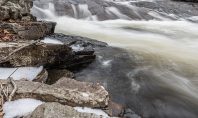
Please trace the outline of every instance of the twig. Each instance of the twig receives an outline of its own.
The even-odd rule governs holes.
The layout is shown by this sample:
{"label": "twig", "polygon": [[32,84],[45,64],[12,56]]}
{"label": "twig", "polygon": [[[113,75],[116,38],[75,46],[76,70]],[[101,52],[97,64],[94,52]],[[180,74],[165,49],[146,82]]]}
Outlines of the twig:
{"label": "twig", "polygon": [[36,43],[40,41],[41,40],[37,40],[37,41],[30,42],[29,44],[22,46],[16,49],[10,53],[9,54],[9,55],[2,60],[1,59],[0,63],[6,62],[12,54],[13,54],[19,51],[24,48]]}
{"label": "twig", "polygon": [[12,98],[16,92],[17,90],[17,86],[13,79],[11,78],[9,78],[11,83],[14,88],[13,90],[9,96],[8,102],[9,101],[13,100],[12,99]]}

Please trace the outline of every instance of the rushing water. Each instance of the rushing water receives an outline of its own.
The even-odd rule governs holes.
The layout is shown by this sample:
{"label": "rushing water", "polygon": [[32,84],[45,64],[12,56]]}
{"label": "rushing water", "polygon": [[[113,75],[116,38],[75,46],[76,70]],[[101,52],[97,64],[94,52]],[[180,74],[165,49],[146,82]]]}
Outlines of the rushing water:
{"label": "rushing water", "polygon": [[[97,56],[97,60],[87,68],[78,73],[77,74],[77,79],[89,81],[100,81],[110,92],[114,101],[121,103],[132,109],[141,116],[147,118],[198,118],[198,58],[198,24],[182,19],[173,20],[157,13],[156,11],[148,12],[158,20],[131,20],[131,18],[126,15],[121,13],[116,7],[110,7],[106,8],[107,13],[116,15],[120,19],[114,20],[97,21],[97,15],[92,15],[86,4],[76,5],[72,6],[74,13],[74,18],[67,16],[57,16],[55,12],[53,4],[50,4],[48,9],[42,9],[35,6],[34,9],[45,14],[46,18],[45,19],[57,22],[56,32],[86,37],[106,42],[112,46],[118,47],[123,49],[114,48],[114,49],[105,48],[99,51],[96,51]],[[116,4],[123,4],[129,7],[127,2],[115,1]],[[193,18],[197,18],[196,16],[192,16]]]}

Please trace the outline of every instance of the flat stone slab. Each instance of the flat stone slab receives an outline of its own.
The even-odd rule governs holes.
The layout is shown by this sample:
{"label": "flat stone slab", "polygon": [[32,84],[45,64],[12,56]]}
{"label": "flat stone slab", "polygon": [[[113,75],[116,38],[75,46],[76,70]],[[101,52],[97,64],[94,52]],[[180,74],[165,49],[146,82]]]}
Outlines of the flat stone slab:
{"label": "flat stone slab", "polygon": [[29,66],[38,66],[54,64],[58,64],[62,62],[67,62],[67,60],[71,54],[71,48],[66,45],[47,44],[46,44],[39,42],[28,42],[24,43],[15,43],[0,43],[0,66],[14,67]]}
{"label": "flat stone slab", "polygon": [[[97,84],[96,84],[81,82],[74,80],[66,78],[62,78],[60,81],[53,85],[47,85],[42,83],[26,81],[15,81],[15,82],[17,86],[17,90],[14,96],[13,95],[13,100],[15,100],[23,98],[32,98],[40,100],[46,102],[59,102],[59,103],[71,106],[78,106],[96,108],[103,108],[108,106],[109,99],[109,95],[107,91],[101,86]],[[11,93],[13,88],[10,84],[8,92]],[[0,80],[0,83],[6,83],[9,81],[7,80]]]}

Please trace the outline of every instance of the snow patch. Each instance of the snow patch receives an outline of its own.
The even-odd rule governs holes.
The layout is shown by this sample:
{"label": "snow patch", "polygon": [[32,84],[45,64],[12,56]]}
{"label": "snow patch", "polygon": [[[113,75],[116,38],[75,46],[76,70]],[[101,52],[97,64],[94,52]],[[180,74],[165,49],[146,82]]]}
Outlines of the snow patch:
{"label": "snow patch", "polygon": [[47,38],[43,38],[45,39],[41,41],[41,42],[49,44],[58,44],[63,45],[64,43],[58,40],[46,37]]}
{"label": "snow patch", "polygon": [[96,115],[101,116],[104,118],[109,118],[109,116],[103,111],[99,109],[95,109],[84,107],[74,107],[75,110],[82,113],[91,113]]}
{"label": "snow patch", "polygon": [[38,106],[42,104],[44,102],[42,102],[38,100],[28,98],[26,99],[20,99],[15,101],[7,102],[3,105],[3,110],[5,114],[3,118],[12,118],[26,116],[35,110]]}
{"label": "snow patch", "polygon": [[[13,72],[13,75],[11,77],[15,80],[26,79],[30,81],[31,81],[35,78],[36,78],[37,75],[43,70],[43,66],[39,66],[41,67],[20,67],[19,69],[15,68],[0,68],[0,79],[7,79]],[[17,70],[16,71],[16,72],[13,71]]]}

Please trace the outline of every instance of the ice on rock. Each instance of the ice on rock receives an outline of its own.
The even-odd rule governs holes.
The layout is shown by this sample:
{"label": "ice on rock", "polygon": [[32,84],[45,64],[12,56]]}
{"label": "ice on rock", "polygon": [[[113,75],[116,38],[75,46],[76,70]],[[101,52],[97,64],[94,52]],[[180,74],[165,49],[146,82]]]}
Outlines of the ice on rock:
{"label": "ice on rock", "polygon": [[15,80],[26,79],[30,81],[31,81],[36,78],[37,75],[43,70],[43,66],[39,66],[41,67],[21,67],[17,69],[18,68],[0,68],[0,79],[7,79],[12,73],[12,76],[11,77]]}
{"label": "ice on rock", "polygon": [[50,38],[43,38],[45,39],[41,41],[41,42],[49,44],[56,44],[63,45],[64,43],[58,40]]}
{"label": "ice on rock", "polygon": [[3,118],[12,118],[26,116],[35,110],[39,105],[43,104],[43,102],[38,100],[27,98],[25,99],[20,99],[15,101],[7,102],[3,105],[3,111],[5,114]]}
{"label": "ice on rock", "polygon": [[95,109],[84,107],[74,107],[75,110],[82,113],[91,113],[96,115],[101,116],[104,118],[109,118],[109,116],[103,111],[99,109]]}

